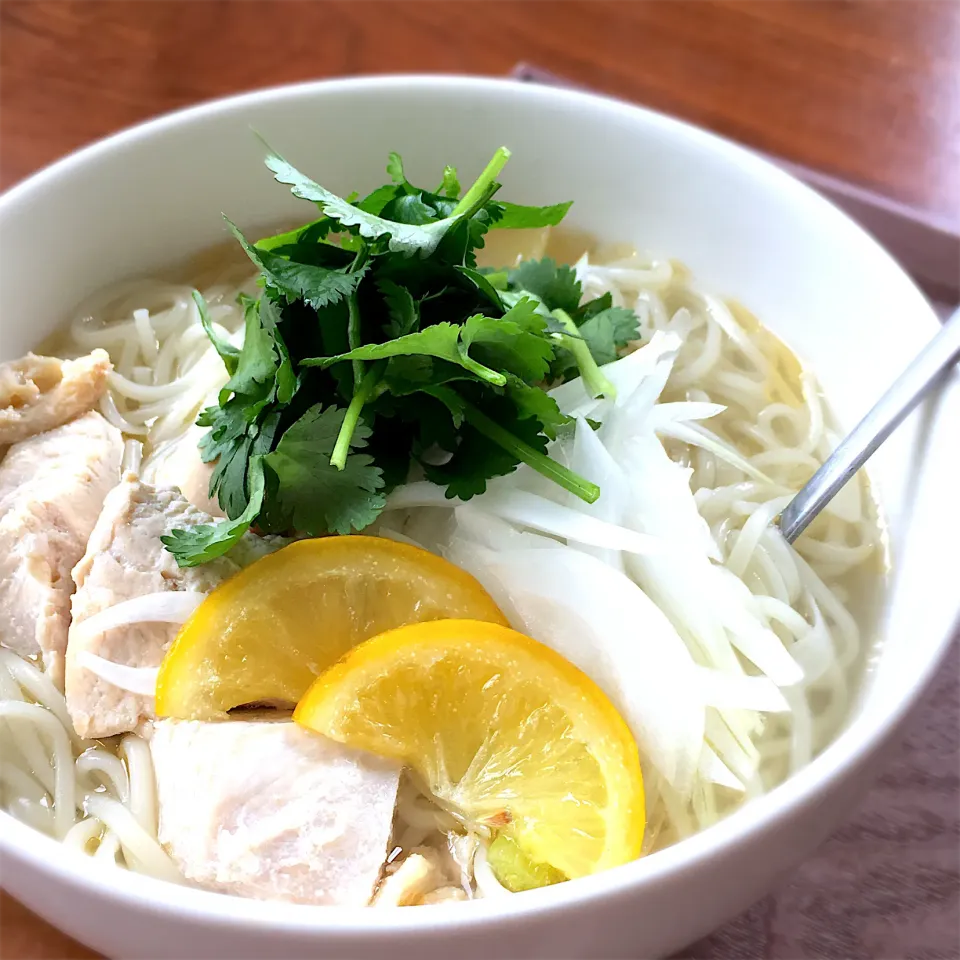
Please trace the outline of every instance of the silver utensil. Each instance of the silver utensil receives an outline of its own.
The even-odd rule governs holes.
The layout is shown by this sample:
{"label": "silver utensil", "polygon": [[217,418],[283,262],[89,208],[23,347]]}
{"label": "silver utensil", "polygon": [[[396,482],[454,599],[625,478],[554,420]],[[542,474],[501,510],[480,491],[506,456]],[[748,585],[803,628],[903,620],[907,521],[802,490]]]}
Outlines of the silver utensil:
{"label": "silver utensil", "polygon": [[960,359],[960,307],[946,321],[941,329],[854,429],[845,438],[782,512],[777,522],[785,539],[792,543],[830,500],[848,481],[919,402],[945,371]]}

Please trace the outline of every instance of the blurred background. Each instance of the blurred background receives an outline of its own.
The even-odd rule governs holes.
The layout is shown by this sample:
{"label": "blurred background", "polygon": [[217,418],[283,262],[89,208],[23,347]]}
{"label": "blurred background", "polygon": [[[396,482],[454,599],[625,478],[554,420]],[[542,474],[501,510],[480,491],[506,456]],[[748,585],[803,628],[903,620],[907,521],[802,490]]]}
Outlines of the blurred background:
{"label": "blurred background", "polygon": [[[392,72],[459,72],[568,83],[627,99],[692,121],[777,158],[851,212],[880,238],[944,307],[960,301],[960,4],[952,0],[750,0],[724,3],[717,0],[312,0],[80,0],[72,2],[5,0],[0,4],[0,186],[5,188],[75,148],[159,113],[215,97],[264,86],[337,76]],[[953,960],[960,955],[960,821],[958,814],[958,660],[955,650],[898,756],[857,817],[767,899],[685,955],[692,958],[919,957]],[[90,957],[91,953],[71,943],[5,896],[0,903],[0,956],[21,958]]]}

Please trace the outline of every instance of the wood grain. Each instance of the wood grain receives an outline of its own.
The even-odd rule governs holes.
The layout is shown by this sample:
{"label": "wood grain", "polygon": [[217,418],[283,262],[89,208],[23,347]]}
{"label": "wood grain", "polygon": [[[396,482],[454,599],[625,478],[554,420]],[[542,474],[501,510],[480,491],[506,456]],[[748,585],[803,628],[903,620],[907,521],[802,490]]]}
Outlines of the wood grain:
{"label": "wood grain", "polygon": [[[518,61],[528,61],[582,84],[681,116],[768,152],[856,183],[949,221],[960,221],[960,4],[944,0],[901,2],[703,2],[699,0],[643,2],[406,2],[319,2],[199,0],[54,2],[6,0],[0,6],[0,185],[6,187],[77,147],[156,114],[202,100],[262,86],[339,75],[409,71],[505,75]],[[4,894],[0,900],[0,956],[25,959],[93,957]]]}
{"label": "wood grain", "polygon": [[960,221],[960,4],[953,2],[816,2],[477,2],[318,2],[195,0],[55,3],[9,0],[0,6],[0,179],[5,186],[78,146],[157,113],[205,99],[255,87],[334,75],[398,71],[443,71],[504,75],[518,60],[528,60],[581,83],[671,112],[780,156],[848,179],[930,212]]}

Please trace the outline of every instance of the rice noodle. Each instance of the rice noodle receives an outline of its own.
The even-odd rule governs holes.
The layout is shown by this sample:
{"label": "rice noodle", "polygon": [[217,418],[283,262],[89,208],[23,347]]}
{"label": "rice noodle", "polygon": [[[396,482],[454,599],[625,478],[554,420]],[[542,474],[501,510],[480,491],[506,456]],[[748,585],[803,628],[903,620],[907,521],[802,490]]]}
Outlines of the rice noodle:
{"label": "rice noodle", "polygon": [[141,738],[131,733],[122,739],[119,756],[112,748],[79,738],[70,723],[63,696],[40,670],[8,650],[0,649],[0,743],[3,759],[0,763],[0,798],[3,810],[60,840],[75,849],[165,879],[180,880],[178,872],[156,840],[156,788],[148,746]]}

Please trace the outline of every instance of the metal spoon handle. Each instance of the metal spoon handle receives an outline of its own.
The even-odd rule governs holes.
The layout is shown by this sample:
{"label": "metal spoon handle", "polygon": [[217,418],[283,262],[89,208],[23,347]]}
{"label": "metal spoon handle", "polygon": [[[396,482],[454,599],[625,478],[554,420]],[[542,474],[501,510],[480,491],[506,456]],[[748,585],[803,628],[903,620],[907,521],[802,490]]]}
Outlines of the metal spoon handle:
{"label": "metal spoon handle", "polygon": [[848,481],[917,404],[942,373],[960,359],[960,309],[956,309],[941,329],[849,435],[845,438],[782,512],[779,521],[780,530],[787,541],[792,543],[827,503]]}

